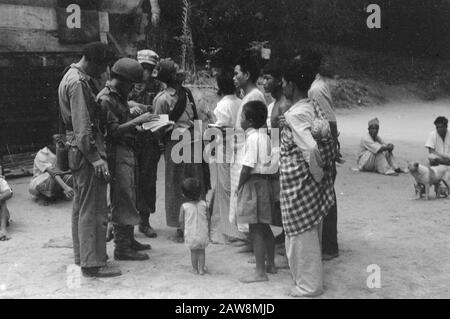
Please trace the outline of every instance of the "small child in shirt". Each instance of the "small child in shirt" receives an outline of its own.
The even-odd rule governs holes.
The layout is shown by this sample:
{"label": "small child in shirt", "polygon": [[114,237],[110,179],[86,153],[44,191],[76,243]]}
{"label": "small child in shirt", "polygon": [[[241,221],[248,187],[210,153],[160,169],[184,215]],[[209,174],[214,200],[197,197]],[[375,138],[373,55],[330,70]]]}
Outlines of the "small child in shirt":
{"label": "small child in shirt", "polygon": [[7,232],[6,227],[9,226],[10,218],[10,213],[7,206],[7,202],[13,195],[12,189],[10,187],[4,177],[0,175],[0,241],[5,241],[10,239]]}
{"label": "small child in shirt", "polygon": [[275,241],[273,233],[270,227],[272,220],[272,212],[274,204],[273,192],[270,179],[273,173],[273,165],[271,165],[271,142],[266,130],[258,130],[266,123],[267,115],[267,109],[264,103],[257,101],[252,101],[245,104],[241,115],[241,126],[246,132],[244,155],[242,162],[242,168],[239,181],[237,193],[238,203],[237,216],[237,223],[245,224],[249,224],[249,230],[256,262],[256,273],[240,279],[244,283],[251,283],[264,281],[268,280],[267,273],[277,273],[274,260],[275,254]]}
{"label": "small child in shirt", "polygon": [[191,178],[186,178],[182,184],[182,193],[189,201],[181,205],[179,218],[180,224],[184,234],[184,241],[191,252],[191,260],[194,273],[202,275],[206,274],[205,259],[205,249],[210,241],[209,234],[210,217],[208,213],[207,203],[203,200],[201,200],[201,184],[197,179]]}

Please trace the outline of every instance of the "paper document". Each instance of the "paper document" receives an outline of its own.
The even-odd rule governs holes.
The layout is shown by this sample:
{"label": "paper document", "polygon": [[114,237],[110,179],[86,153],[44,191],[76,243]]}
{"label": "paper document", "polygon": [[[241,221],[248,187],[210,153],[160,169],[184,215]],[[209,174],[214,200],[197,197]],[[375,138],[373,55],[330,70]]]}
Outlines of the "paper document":
{"label": "paper document", "polygon": [[169,120],[169,116],[166,114],[161,114],[163,115],[159,115],[159,119],[154,121],[144,123],[142,126],[144,130],[151,130],[153,133],[161,128],[166,126],[175,124],[174,122]]}

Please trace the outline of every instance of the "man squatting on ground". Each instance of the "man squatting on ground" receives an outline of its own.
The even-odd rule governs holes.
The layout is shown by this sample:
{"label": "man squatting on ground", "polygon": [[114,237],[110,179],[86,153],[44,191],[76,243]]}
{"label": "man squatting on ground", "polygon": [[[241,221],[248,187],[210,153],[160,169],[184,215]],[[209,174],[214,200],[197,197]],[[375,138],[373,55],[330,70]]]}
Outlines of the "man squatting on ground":
{"label": "man squatting on ground", "polygon": [[72,200],[74,196],[73,185],[73,176],[69,172],[60,170],[57,166],[56,144],[60,143],[64,144],[63,137],[57,134],[52,137],[53,142],[49,145],[41,149],[35,156],[33,168],[33,178],[30,183],[29,188],[29,192],[38,199],[42,199],[46,201],[54,201],[60,199]]}
{"label": "man squatting on ground", "polygon": [[111,171],[111,207],[115,246],[114,259],[119,260],[146,260],[150,257],[137,251],[151,249],[151,245],[145,245],[136,241],[134,237],[134,226],[141,221],[136,205],[136,183],[135,179],[136,161],[135,154],[136,148],[135,141],[137,133],[143,131],[141,124],[151,121],[159,117],[146,112],[132,120],[127,98],[135,83],[141,83],[144,70],[138,61],[128,58],[122,58],[115,63],[111,70],[111,81],[107,83],[105,88],[99,93],[97,99],[101,109],[102,117],[106,124],[106,145],[108,164]]}
{"label": "man squatting on ground", "polygon": [[378,119],[374,118],[368,122],[368,132],[362,139],[361,138],[357,163],[360,171],[366,171],[375,172],[386,175],[397,175],[402,172],[397,163],[393,154],[394,145],[390,143],[385,143],[378,134],[380,128]]}
{"label": "man squatting on ground", "polygon": [[106,240],[107,217],[108,213],[107,200],[107,183],[110,179],[103,137],[103,129],[100,125],[101,113],[95,98],[98,92],[94,79],[99,79],[101,74],[105,72],[108,65],[114,61],[114,55],[106,45],[98,42],[88,44],[83,48],[81,60],[77,63],[72,64],[64,76],[58,88],[60,111],[66,130],[67,141],[70,145],[69,154],[69,167],[72,171],[75,195],[73,203],[72,224],[72,232],[75,263],[81,267],[84,276],[109,277],[121,275],[121,270],[107,265]]}

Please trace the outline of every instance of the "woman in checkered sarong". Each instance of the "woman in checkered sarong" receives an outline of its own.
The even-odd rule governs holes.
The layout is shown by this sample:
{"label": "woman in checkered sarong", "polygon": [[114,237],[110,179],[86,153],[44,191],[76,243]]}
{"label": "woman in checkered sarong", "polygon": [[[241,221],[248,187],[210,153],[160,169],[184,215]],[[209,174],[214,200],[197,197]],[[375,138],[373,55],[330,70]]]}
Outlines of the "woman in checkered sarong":
{"label": "woman in checkered sarong", "polygon": [[315,139],[311,131],[314,121],[320,118],[321,112],[317,106],[307,98],[307,92],[314,79],[315,75],[311,67],[300,59],[296,59],[290,62],[283,75],[283,87],[286,98],[292,101],[292,105],[280,120],[280,124],[283,128],[281,134],[280,174],[281,188],[280,200],[281,204],[283,227],[286,234],[286,251],[295,286],[291,291],[290,295],[296,297],[321,295],[323,287],[323,276],[321,255],[320,236],[321,222],[334,202],[331,166],[334,157],[332,139]]}

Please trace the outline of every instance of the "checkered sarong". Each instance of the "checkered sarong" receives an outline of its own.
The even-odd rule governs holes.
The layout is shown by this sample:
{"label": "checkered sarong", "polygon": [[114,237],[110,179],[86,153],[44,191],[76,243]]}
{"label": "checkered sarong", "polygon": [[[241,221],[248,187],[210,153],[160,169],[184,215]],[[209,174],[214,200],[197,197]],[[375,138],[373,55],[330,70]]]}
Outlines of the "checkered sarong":
{"label": "checkered sarong", "polygon": [[309,172],[309,168],[299,147],[295,144],[291,130],[288,126],[284,126],[281,136],[280,173],[281,191],[280,197],[283,227],[288,236],[295,236],[306,231],[321,222],[328,212],[335,200],[333,194],[332,164],[334,157],[334,149],[332,141],[324,142],[318,142],[318,146],[322,159],[325,164],[324,171],[324,176],[321,182],[317,183],[313,178]]}

